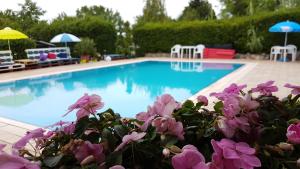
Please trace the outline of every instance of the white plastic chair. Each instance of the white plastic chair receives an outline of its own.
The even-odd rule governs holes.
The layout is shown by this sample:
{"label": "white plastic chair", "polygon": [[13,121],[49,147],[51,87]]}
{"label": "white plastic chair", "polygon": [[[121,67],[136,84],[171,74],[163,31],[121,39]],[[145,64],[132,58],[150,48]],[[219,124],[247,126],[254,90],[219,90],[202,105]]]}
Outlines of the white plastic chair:
{"label": "white plastic chair", "polygon": [[293,45],[287,45],[286,48],[286,52],[287,54],[291,54],[292,56],[292,60],[293,62],[296,61],[297,51],[297,46]]}
{"label": "white plastic chair", "polygon": [[194,53],[193,58],[197,58],[197,55],[200,54],[200,58],[203,59],[203,57],[205,46],[201,44],[199,45],[197,45],[194,49]]}
{"label": "white plastic chair", "polygon": [[277,57],[278,55],[281,56],[282,52],[281,54],[282,47],[278,46],[273,46],[271,49],[270,56],[270,60],[273,60],[274,58],[274,61],[277,61]]}
{"label": "white plastic chair", "polygon": [[178,58],[182,56],[180,55],[181,51],[181,45],[176,45],[172,47],[171,50],[171,57],[172,59],[175,54]]}

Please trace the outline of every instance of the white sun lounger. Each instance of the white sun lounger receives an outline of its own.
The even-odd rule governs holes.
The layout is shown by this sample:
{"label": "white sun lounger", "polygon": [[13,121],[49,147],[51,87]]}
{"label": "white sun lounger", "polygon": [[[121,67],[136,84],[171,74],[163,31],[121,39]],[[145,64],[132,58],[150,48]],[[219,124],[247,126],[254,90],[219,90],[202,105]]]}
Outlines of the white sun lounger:
{"label": "white sun lounger", "polygon": [[15,63],[13,60],[12,52],[9,50],[5,51],[0,51],[0,72],[16,70],[20,70],[25,68],[25,65],[23,64]]}

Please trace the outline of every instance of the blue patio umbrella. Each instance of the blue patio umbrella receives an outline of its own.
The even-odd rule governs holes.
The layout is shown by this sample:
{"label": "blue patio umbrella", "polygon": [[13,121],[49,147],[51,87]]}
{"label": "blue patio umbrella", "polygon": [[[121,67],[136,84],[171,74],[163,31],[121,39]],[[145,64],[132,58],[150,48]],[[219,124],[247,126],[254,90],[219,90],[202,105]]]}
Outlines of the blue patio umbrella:
{"label": "blue patio umbrella", "polygon": [[74,35],[66,33],[62,33],[62,34],[57,35],[53,38],[52,38],[50,42],[53,43],[65,43],[66,48],[67,47],[67,43],[72,42],[80,42],[81,40],[77,37]]}
{"label": "blue patio umbrella", "polygon": [[293,32],[300,32],[300,24],[299,24],[295,22],[289,21],[284,21],[286,22],[281,22],[276,24],[269,29],[269,32],[278,32],[285,33],[285,41],[284,46],[288,45],[287,44],[288,33]]}

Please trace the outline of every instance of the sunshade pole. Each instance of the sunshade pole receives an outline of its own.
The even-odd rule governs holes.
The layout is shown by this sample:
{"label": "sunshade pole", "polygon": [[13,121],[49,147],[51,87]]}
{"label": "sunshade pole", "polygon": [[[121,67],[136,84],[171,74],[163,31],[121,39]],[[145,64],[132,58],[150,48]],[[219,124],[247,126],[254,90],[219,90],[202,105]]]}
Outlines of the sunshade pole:
{"label": "sunshade pole", "polygon": [[65,42],[65,47],[67,47],[67,42]]}
{"label": "sunshade pole", "polygon": [[285,35],[285,45],[283,46],[287,46],[287,44],[288,32],[286,32]]}
{"label": "sunshade pole", "polygon": [[10,45],[10,41],[8,39],[8,44],[9,50],[11,50]]}

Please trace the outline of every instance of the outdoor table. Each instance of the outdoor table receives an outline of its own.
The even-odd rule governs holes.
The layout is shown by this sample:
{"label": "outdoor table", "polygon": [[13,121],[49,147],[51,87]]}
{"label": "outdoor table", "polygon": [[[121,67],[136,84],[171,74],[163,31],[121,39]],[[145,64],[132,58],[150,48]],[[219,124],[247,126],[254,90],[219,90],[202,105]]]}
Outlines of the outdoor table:
{"label": "outdoor table", "polygon": [[190,60],[192,56],[192,52],[194,52],[195,46],[181,46],[180,57],[183,58],[184,51],[186,50],[188,52],[188,56]]}

